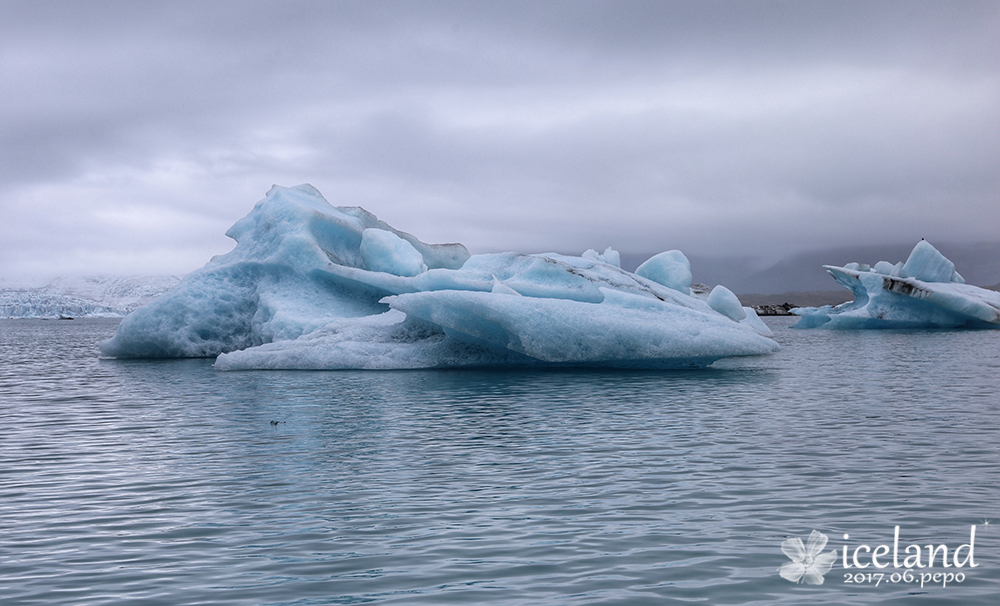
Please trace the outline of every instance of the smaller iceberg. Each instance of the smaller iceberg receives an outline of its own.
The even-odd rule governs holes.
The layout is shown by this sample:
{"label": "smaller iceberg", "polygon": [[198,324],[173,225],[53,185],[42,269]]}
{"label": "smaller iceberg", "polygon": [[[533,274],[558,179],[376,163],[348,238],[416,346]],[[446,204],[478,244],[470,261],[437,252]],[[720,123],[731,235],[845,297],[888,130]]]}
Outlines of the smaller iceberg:
{"label": "smaller iceberg", "polygon": [[843,267],[823,266],[838,283],[852,291],[856,300],[841,305],[792,309],[791,313],[801,317],[795,328],[826,328],[837,329],[886,328],[890,329],[905,328],[1000,328],[1000,293],[966,284],[952,262],[926,241],[921,240],[914,248],[906,261],[894,264],[882,260],[873,266],[852,262]]}

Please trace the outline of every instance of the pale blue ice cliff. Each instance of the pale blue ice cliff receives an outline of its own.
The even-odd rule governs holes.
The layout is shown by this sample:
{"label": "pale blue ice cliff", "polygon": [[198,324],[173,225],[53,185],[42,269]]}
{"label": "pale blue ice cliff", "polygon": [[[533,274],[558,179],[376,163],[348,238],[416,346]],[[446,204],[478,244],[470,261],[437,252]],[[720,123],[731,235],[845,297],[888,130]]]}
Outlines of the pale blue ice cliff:
{"label": "pale blue ice cliff", "polygon": [[841,305],[792,309],[792,313],[801,316],[797,328],[863,329],[868,328],[1000,328],[1000,293],[966,284],[952,262],[926,241],[922,240],[914,247],[906,262],[894,264],[882,260],[873,266],[851,263],[843,267],[823,266],[838,283],[852,291],[856,300]]}
{"label": "pale blue ice cliff", "polygon": [[581,256],[507,253],[472,255],[460,244],[431,245],[394,229],[360,207],[332,207],[313,186],[276,187],[227,233],[238,245],[186,277],[176,288],[125,318],[114,337],[101,343],[102,354],[113,357],[216,357],[219,369],[388,369],[475,366],[602,366],[656,368],[705,366],[722,357],[767,354],[779,349],[766,326],[728,290],[716,288],[706,301],[691,294],[690,263],[679,251],[664,252],[643,264],[635,274],[620,269],[617,251],[588,251]]}

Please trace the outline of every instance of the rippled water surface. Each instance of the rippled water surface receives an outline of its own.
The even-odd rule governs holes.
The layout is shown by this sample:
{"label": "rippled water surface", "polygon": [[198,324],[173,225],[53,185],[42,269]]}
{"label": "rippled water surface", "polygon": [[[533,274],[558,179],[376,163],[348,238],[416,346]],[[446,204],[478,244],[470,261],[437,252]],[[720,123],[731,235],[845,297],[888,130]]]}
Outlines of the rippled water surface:
{"label": "rippled water surface", "polygon": [[[875,604],[995,604],[1000,591],[1000,332],[843,332],[791,330],[788,318],[769,319],[783,350],[772,356],[724,361],[699,372],[545,371],[219,372],[207,361],[99,361],[94,343],[115,331],[115,320],[0,321],[0,604],[20,604]],[[790,559],[781,552],[781,541],[817,530],[830,536],[826,550],[891,543],[896,524],[903,544],[966,544],[975,524],[974,562],[962,583],[847,583],[840,559],[820,586],[790,583],[776,572]]]}

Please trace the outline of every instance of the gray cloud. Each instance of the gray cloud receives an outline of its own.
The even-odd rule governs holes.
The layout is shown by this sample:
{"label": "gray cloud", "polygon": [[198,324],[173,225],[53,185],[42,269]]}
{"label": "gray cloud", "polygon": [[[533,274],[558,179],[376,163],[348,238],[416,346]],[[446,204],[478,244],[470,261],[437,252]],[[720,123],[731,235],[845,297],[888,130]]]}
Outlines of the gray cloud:
{"label": "gray cloud", "polygon": [[0,1],[0,139],[0,264],[7,273],[185,272],[229,247],[220,232],[250,209],[272,183],[313,182],[335,204],[362,205],[396,226],[433,241],[462,241],[474,249],[577,250],[611,245],[631,253],[678,247],[695,254],[738,253],[776,255],[808,247],[931,238],[1000,239],[1000,153],[1000,4],[993,2],[370,2],[46,3]]}

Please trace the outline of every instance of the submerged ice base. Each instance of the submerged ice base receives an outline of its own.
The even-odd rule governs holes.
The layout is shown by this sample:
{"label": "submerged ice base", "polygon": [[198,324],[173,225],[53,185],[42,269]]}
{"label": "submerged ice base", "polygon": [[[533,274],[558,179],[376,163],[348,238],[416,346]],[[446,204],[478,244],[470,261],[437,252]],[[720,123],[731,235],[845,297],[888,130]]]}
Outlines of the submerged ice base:
{"label": "submerged ice base", "polygon": [[882,260],[873,267],[852,262],[845,267],[823,266],[838,283],[852,291],[856,300],[841,305],[792,309],[791,313],[801,316],[796,328],[864,329],[869,328],[1000,328],[1000,293],[966,284],[952,262],[924,240],[916,245],[905,263],[891,264]]}
{"label": "submerged ice base", "polygon": [[177,287],[124,319],[114,337],[100,344],[102,355],[123,358],[214,357],[218,369],[387,369],[480,366],[598,366],[652,368],[701,367],[723,357],[765,354],[778,350],[765,325],[724,288],[706,301],[691,295],[689,270],[683,279],[686,260],[678,250],[653,258],[647,267],[649,278],[621,270],[616,251],[588,251],[581,256],[505,253],[471,256],[461,244],[430,245],[394,229],[360,207],[331,207],[313,186],[306,185],[290,188],[276,187],[226,234],[238,242],[235,249],[185,277]]}

